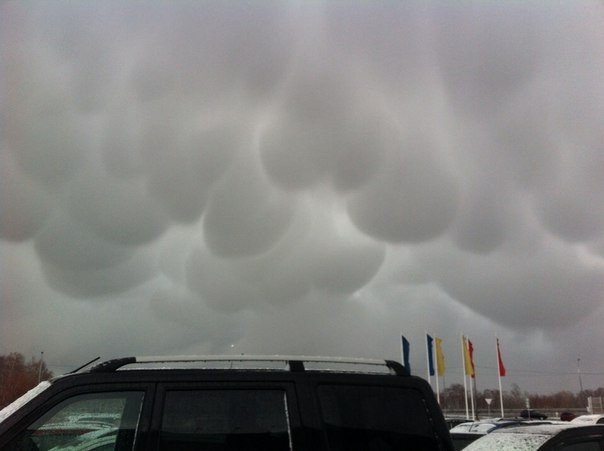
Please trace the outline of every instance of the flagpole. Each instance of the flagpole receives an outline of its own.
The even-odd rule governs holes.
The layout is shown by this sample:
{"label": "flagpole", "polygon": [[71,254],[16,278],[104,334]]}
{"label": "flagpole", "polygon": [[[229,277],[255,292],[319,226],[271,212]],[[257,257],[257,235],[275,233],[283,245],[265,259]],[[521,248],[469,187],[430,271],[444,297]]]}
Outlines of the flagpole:
{"label": "flagpole", "polygon": [[435,364],[436,362],[435,369],[436,389],[437,397],[437,401],[440,406],[440,396],[439,377],[444,368],[441,368],[441,366],[444,362],[440,361],[445,358],[441,355],[442,351],[440,343],[441,339],[438,337],[434,336],[434,350]]}
{"label": "flagpole", "polygon": [[476,373],[473,360],[473,348],[471,342],[468,337],[464,337],[464,342],[463,340],[464,348],[464,361],[467,365],[465,369],[469,376],[470,384],[470,395],[471,407],[472,419],[476,419],[475,412],[475,402],[474,397],[475,375]]}
{"label": "flagpole", "polygon": [[504,414],[503,397],[502,385],[501,376],[499,373],[499,371],[498,369],[499,381],[498,379],[499,385],[500,402],[501,410],[501,417],[504,418],[505,416]]}
{"label": "flagpole", "polygon": [[439,383],[439,379],[438,370],[436,370],[435,373],[436,387],[437,401],[440,406],[440,396]]}
{"label": "flagpole", "polygon": [[476,397],[477,399],[476,392],[476,370],[474,364],[472,347],[471,346],[471,342],[468,337],[467,342],[468,346],[468,350],[470,357],[470,362],[472,370],[472,374],[470,376],[470,392],[472,419],[476,421]]}
{"label": "flagpole", "polygon": [[431,377],[430,372],[430,352],[428,346],[428,334],[426,330],[425,332],[426,352],[427,375],[427,379],[430,385],[432,385]]}
{"label": "flagpole", "polygon": [[500,348],[498,339],[496,336],[496,351],[497,365],[497,369],[499,388],[500,401],[501,417],[505,417],[504,412],[503,398],[502,381],[501,379],[502,377],[501,371],[502,365],[500,353]]}
{"label": "flagpole", "polygon": [[462,333],[461,337],[461,342],[462,364],[463,371],[464,391],[464,398],[465,404],[466,418],[469,419],[468,395],[467,391],[466,366],[465,339]]}
{"label": "flagpole", "polygon": [[473,380],[475,379],[470,375],[469,380],[470,378],[470,394],[471,408],[472,420],[476,419],[475,413],[475,409],[474,390],[474,385]]}

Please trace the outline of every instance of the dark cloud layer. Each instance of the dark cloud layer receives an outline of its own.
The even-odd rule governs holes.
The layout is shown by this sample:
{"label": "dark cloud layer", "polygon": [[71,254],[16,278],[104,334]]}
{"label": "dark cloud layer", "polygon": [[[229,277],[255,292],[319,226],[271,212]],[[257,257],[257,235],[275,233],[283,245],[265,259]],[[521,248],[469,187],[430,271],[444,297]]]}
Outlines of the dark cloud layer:
{"label": "dark cloud layer", "polygon": [[[494,327],[514,351],[512,368],[557,362],[562,367],[593,350],[587,343],[600,341],[604,283],[604,155],[601,119],[604,115],[604,5],[587,0],[565,4],[528,3],[358,2],[157,2],[143,7],[135,2],[2,2],[0,104],[0,351],[44,352],[59,365],[96,354],[214,352],[349,354],[398,358],[398,333],[420,337],[425,329],[447,338],[447,353],[458,353],[456,340],[461,331],[491,342]],[[594,372],[603,375],[601,351],[592,361]],[[548,387],[560,388],[561,381],[547,381]]]}

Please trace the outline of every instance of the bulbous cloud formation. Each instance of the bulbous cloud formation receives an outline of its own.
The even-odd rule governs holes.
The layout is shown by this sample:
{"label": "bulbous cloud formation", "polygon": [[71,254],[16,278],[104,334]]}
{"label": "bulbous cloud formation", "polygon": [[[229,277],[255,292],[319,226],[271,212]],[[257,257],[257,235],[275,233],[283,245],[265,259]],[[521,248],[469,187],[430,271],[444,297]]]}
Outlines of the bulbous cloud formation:
{"label": "bulbous cloud formation", "polygon": [[[405,285],[409,279],[391,264],[404,254],[419,278],[440,288],[452,300],[507,327],[546,329],[575,323],[600,308],[604,291],[604,160],[601,120],[604,115],[603,5],[585,0],[566,5],[417,2],[155,2],[143,6],[135,2],[3,2],[1,35],[0,237],[4,246],[32,250],[46,289],[85,302],[111,302],[111,297],[148,297],[152,311],[164,316],[172,292],[175,304],[191,312],[211,311],[218,317],[258,314],[270,309],[307,309],[290,306],[324,299],[342,309],[361,291],[370,292],[378,284]],[[169,321],[189,323],[188,315],[172,313]]]}

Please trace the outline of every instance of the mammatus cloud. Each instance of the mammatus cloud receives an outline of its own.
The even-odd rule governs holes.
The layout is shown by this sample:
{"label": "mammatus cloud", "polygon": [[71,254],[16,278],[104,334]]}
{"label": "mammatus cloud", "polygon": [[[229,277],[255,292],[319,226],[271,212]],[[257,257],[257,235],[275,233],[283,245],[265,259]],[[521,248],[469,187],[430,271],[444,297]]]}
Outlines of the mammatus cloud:
{"label": "mammatus cloud", "polygon": [[[31,286],[3,278],[0,323],[33,321],[54,332],[68,326],[53,310],[53,305],[75,316],[95,314],[98,321],[83,341],[97,344],[106,327],[136,350],[145,348],[145,323],[166,331],[149,348],[170,351],[217,352],[232,345],[249,353],[255,343],[282,352],[322,353],[321,348],[347,353],[347,346],[378,354],[384,338],[360,347],[355,329],[370,337],[375,329],[398,335],[400,328],[454,327],[437,321],[438,311],[458,316],[455,327],[465,327],[466,318],[481,318],[522,337],[574,327],[601,312],[603,287],[604,165],[600,119],[604,113],[603,6],[589,1],[563,6],[490,4],[470,5],[411,3],[403,5],[278,2],[259,3],[157,3],[144,9],[131,2],[21,4],[9,1],[2,4],[0,182],[0,252],[12,278],[20,271],[31,275]],[[113,327],[120,309],[141,314]],[[27,342],[12,327],[2,342]],[[66,339],[63,333],[43,332],[58,347]],[[398,308],[426,318],[424,327]],[[116,340],[107,338],[106,349],[119,351]]]}

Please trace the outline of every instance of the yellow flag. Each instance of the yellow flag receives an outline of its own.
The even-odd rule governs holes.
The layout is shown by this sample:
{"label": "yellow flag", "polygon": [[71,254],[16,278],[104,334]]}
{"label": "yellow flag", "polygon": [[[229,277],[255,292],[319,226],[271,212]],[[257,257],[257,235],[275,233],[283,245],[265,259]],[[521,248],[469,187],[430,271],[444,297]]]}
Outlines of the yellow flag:
{"label": "yellow flag", "polygon": [[436,357],[437,371],[437,375],[442,377],[445,373],[446,368],[445,365],[445,361],[443,352],[441,347],[442,341],[439,337],[435,337]]}

